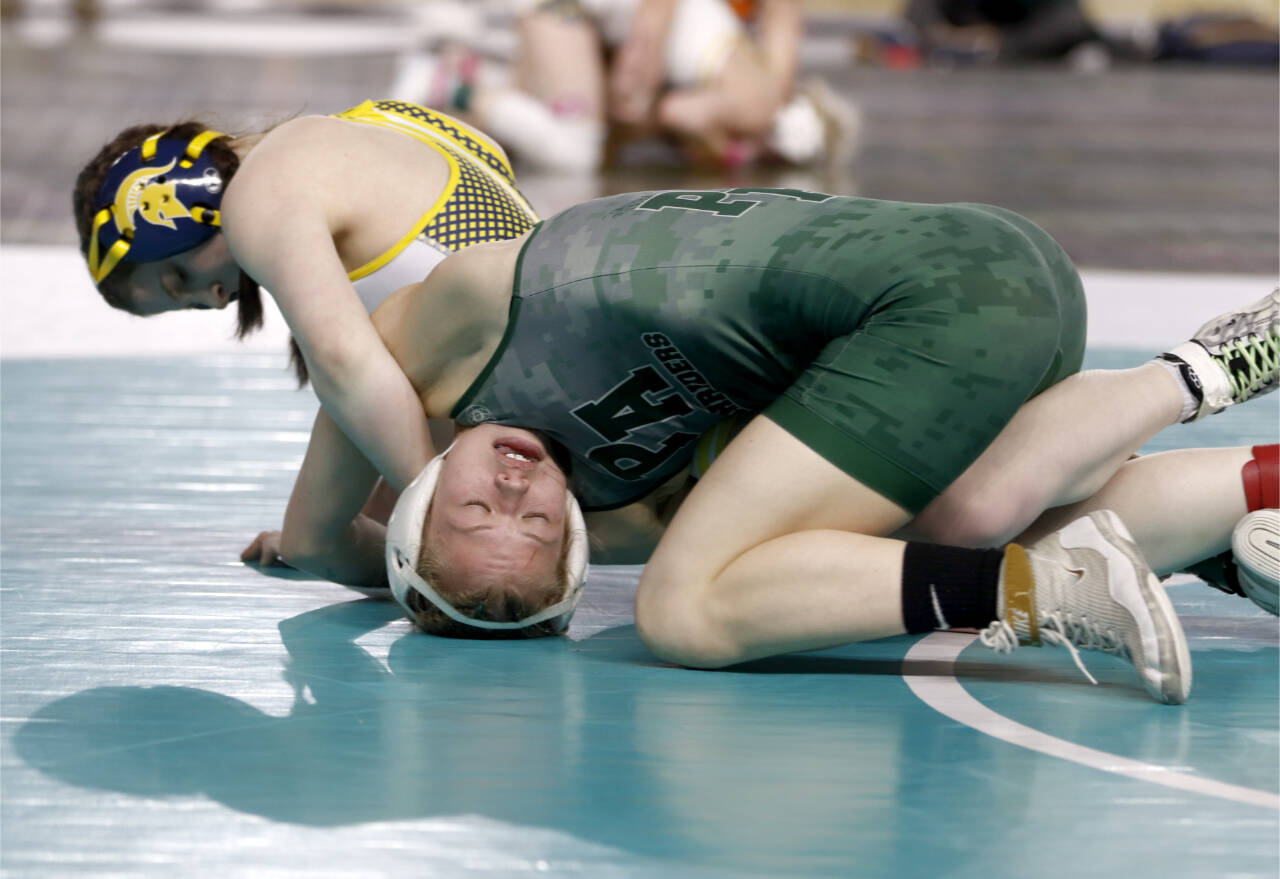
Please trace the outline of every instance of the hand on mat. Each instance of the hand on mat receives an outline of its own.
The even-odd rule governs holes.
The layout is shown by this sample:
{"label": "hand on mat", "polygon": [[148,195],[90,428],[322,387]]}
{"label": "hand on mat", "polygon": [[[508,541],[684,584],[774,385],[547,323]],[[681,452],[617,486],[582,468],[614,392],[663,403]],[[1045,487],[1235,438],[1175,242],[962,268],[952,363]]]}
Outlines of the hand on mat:
{"label": "hand on mat", "polygon": [[280,554],[281,531],[264,531],[259,534],[248,547],[241,552],[240,557],[243,562],[250,563],[256,563],[262,567],[271,566],[277,566],[290,567]]}

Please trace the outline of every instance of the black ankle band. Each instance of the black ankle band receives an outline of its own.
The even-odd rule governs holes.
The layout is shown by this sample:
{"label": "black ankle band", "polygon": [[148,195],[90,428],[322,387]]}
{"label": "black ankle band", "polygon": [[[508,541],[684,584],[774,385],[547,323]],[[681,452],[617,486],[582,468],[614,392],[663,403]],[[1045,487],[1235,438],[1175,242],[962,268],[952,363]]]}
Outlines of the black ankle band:
{"label": "black ankle band", "polygon": [[902,599],[904,627],[911,634],[949,628],[982,628],[998,618],[997,601],[1000,572],[1004,554],[1003,549],[969,549],[912,542],[907,544],[903,558]]}

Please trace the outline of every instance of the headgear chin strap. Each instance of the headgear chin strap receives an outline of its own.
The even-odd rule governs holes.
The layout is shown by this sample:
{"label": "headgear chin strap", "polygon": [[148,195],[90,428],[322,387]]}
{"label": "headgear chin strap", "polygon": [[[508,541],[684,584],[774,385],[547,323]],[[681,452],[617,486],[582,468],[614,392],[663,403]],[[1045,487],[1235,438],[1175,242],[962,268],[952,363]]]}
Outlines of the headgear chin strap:
{"label": "headgear chin strap", "polygon": [[427,515],[441,470],[449,448],[432,460],[399,497],[386,528],[386,564],[391,591],[396,600],[412,619],[413,613],[407,602],[408,591],[416,591],[451,619],[465,625],[487,630],[508,630],[521,629],[550,620],[558,633],[566,630],[585,585],[589,551],[587,532],[580,508],[572,493],[566,490],[566,513],[569,525],[567,567],[568,575],[565,593],[559,602],[521,620],[508,622],[475,619],[462,614],[432,587],[416,570],[422,547],[422,538]]}
{"label": "headgear chin strap", "polygon": [[142,144],[127,151],[111,166],[100,189],[90,239],[88,261],[95,283],[100,283],[122,260],[137,263],[158,261],[202,244],[214,235],[220,223],[219,211],[224,181],[209,157],[204,154],[205,147],[223,133],[207,130],[187,141],[165,137],[163,132],[148,137]]}

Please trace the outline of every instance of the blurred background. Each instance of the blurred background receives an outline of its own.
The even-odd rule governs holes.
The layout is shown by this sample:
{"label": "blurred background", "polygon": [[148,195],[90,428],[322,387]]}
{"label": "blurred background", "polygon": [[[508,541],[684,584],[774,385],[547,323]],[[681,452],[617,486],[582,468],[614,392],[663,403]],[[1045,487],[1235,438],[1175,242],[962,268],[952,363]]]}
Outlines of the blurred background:
{"label": "blurred background", "polygon": [[[542,168],[512,150],[526,195],[544,216],[595,194],[661,187],[779,185],[890,199],[997,203],[1022,213],[1049,230],[1084,269],[1270,276],[1277,274],[1279,94],[1277,76],[1276,3],[1266,0],[805,0],[796,82],[819,81],[837,116],[834,147],[827,112],[826,154],[811,161],[696,161],[661,138],[612,139],[603,166],[578,173]],[[77,257],[69,204],[75,174],[100,146],[128,124],[200,117],[224,131],[247,132],[301,114],[336,112],[368,98],[428,99],[425,73],[460,45],[489,69],[502,70],[515,53],[514,4],[505,0],[301,0],[287,3],[258,0],[4,0],[0,61],[0,245],[5,287],[3,354],[10,357],[202,345],[208,318],[176,316],[163,327],[103,311]],[[226,327],[217,327],[213,347],[225,342]],[[254,344],[279,345],[269,333]]]}
{"label": "blurred background", "polygon": [[[317,401],[295,389],[278,312],[244,345],[233,342],[235,315],[187,313],[144,319],[102,306],[78,249],[70,196],[78,170],[125,126],[198,117],[222,132],[249,133],[301,114],[333,114],[367,99],[461,100],[472,77],[501,80],[519,52],[514,1],[0,0],[0,374],[3,378],[4,723],[0,725],[5,877],[92,876],[334,877],[562,874],[667,878],[805,875],[966,876],[1147,876],[1275,875],[1276,851],[1276,619],[1191,581],[1175,594],[1196,654],[1197,697],[1176,711],[1143,699],[1125,663],[1088,660],[1104,686],[1088,687],[1060,651],[961,659],[965,690],[1006,717],[1120,758],[1149,760],[1148,776],[1247,787],[1245,801],[1150,785],[1002,743],[940,716],[901,680],[911,639],[895,639],[713,675],[680,672],[653,662],[630,626],[635,570],[594,571],[572,638],[503,645],[412,636],[394,608],[282,569],[261,573],[236,559],[252,533],[277,525],[307,443]],[[805,0],[795,77],[799,102],[784,109],[787,138],[708,149],[662,132],[611,130],[601,161],[560,168],[508,131],[522,189],[544,217],[583,198],[631,189],[782,186],[897,200],[1000,203],[1041,224],[1081,266],[1090,307],[1088,366],[1131,366],[1191,332],[1204,318],[1259,297],[1276,285],[1280,231],[1280,119],[1275,0]],[[1151,450],[1275,439],[1277,396],[1162,435]],[[950,661],[927,654],[910,673],[953,684]],[[768,4],[734,1],[734,12],[748,17]]]}

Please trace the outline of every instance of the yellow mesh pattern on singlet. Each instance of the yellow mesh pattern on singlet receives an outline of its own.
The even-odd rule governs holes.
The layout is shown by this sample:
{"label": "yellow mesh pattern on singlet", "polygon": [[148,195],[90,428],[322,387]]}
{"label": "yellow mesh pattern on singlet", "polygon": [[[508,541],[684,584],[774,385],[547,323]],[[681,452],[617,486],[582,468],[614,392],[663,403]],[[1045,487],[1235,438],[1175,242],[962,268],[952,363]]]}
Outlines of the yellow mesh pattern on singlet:
{"label": "yellow mesh pattern on singlet", "polygon": [[[416,104],[389,100],[369,102],[375,109],[425,125],[450,139],[475,158],[483,162],[514,186],[515,180],[514,173],[505,158],[466,125],[447,115]],[[347,113],[362,109],[358,107]]]}
{"label": "yellow mesh pattern on singlet", "polygon": [[421,233],[452,252],[482,241],[502,240],[519,236],[532,227],[536,219],[531,210],[511,198],[472,162],[463,160],[462,156],[458,156],[457,169],[458,175],[457,184],[451,196],[423,229]]}
{"label": "yellow mesh pattern on singlet", "polygon": [[450,176],[439,199],[415,224],[414,229],[392,248],[374,260],[350,273],[352,281],[367,276],[391,260],[416,237],[437,248],[452,252],[477,243],[514,238],[529,230],[539,218],[516,187],[514,173],[503,155],[463,123],[444,114],[411,103],[385,100],[369,101],[336,115],[340,118],[396,130],[438,150],[449,162]]}

